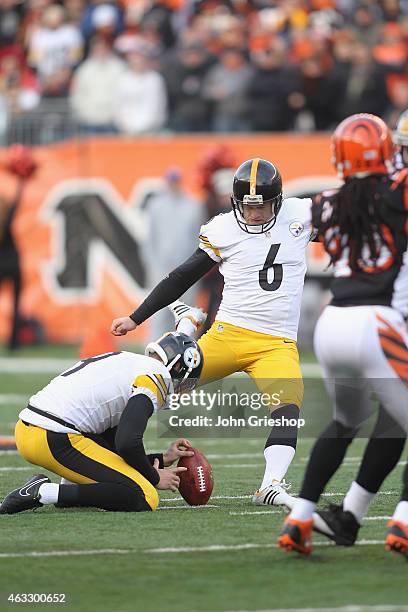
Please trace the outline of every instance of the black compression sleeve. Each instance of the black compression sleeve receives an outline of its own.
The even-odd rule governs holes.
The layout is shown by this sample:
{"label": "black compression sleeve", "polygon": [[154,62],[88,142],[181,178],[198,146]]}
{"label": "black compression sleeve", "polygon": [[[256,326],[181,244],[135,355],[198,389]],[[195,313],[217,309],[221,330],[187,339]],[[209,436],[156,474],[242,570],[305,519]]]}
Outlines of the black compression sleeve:
{"label": "black compression sleeve", "polygon": [[150,398],[144,395],[140,394],[130,398],[125,408],[120,420],[115,438],[115,445],[117,453],[131,466],[139,472],[155,486],[160,480],[157,470],[153,468],[145,451],[143,443],[143,436],[149,419],[153,413],[153,404]]}
{"label": "black compression sleeve", "polygon": [[204,250],[198,248],[192,256],[175,269],[156,286],[143,302],[129,317],[138,325],[142,323],[159,310],[175,301],[203,276],[217,264]]}

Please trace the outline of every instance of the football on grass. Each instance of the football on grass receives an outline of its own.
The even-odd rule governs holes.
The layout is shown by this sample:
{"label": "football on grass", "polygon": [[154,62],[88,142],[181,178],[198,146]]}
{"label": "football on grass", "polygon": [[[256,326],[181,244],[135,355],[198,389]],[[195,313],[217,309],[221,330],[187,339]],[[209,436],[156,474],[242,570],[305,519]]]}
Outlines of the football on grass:
{"label": "football on grass", "polygon": [[180,481],[179,492],[188,504],[192,506],[198,506],[207,504],[213,489],[213,484],[212,467],[204,455],[197,448],[191,448],[195,455],[191,457],[181,457],[178,463],[178,467],[186,467],[187,471],[179,473]]}

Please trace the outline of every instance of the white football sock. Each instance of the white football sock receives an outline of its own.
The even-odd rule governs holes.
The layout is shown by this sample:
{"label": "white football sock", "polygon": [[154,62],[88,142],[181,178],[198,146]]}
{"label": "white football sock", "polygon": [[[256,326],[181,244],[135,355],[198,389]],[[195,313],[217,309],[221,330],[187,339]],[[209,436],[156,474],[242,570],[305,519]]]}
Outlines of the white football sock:
{"label": "white football sock", "polygon": [[292,461],[295,454],[295,450],[292,446],[282,445],[272,445],[264,450],[264,455],[266,463],[265,471],[262,483],[259,490],[262,490],[271,485],[281,481],[284,477]]}
{"label": "white football sock", "polygon": [[183,317],[180,321],[177,327],[177,331],[181,333],[183,333],[191,337],[195,337],[194,336],[197,331],[197,328],[191,320],[192,319],[186,318],[188,317]]}
{"label": "white football sock", "polygon": [[360,525],[362,524],[363,519],[367,513],[369,505],[376,495],[376,494],[368,491],[359,485],[357,482],[353,481],[343,501],[343,511],[349,511],[353,514]]}
{"label": "white football sock", "polygon": [[397,505],[393,515],[393,519],[400,522],[407,524],[408,524],[408,501],[400,501]]}
{"label": "white football sock", "polygon": [[312,518],[314,511],[316,507],[316,503],[306,499],[302,498],[297,498],[293,509],[290,514],[290,518],[302,521],[308,520]]}
{"label": "white football sock", "polygon": [[55,483],[45,483],[40,486],[39,491],[39,501],[43,504],[54,504],[58,502],[59,485]]}

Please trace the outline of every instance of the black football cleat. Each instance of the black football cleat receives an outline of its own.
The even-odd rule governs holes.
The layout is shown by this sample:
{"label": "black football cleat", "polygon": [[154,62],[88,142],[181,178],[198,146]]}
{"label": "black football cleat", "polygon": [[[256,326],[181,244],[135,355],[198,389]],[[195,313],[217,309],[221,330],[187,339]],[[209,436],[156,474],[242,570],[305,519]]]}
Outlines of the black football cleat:
{"label": "black football cleat", "polygon": [[39,500],[39,489],[42,484],[52,482],[49,478],[43,474],[39,474],[30,478],[23,486],[10,492],[3,501],[0,506],[0,514],[13,514],[37,508],[43,505]]}
{"label": "black football cleat", "polygon": [[357,538],[360,525],[353,514],[349,511],[344,511],[342,505],[330,504],[325,510],[317,510],[313,515],[313,529],[334,541],[336,545],[343,546],[353,546]]}

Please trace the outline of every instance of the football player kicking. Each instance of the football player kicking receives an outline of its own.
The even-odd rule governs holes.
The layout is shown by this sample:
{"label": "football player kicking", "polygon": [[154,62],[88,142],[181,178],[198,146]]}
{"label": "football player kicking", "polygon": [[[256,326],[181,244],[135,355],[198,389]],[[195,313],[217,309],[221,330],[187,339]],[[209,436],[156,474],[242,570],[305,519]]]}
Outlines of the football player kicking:
{"label": "football player kicking", "polygon": [[[311,199],[288,198],[282,201],[282,181],[278,169],[268,161],[257,158],[244,162],[237,170],[233,179],[231,212],[217,215],[201,228],[199,247],[193,255],[161,281],[141,305],[129,316],[115,319],[110,330],[116,336],[121,336],[134,329],[160,309],[171,304],[217,264],[224,279],[222,300],[216,319],[209,331],[198,340],[204,356],[204,366],[199,380],[200,385],[223,378],[238,371],[244,371],[252,378],[261,392],[271,396],[276,389],[282,390],[279,406],[270,406],[275,418],[290,424],[272,429],[265,444],[264,455],[266,463],[263,481],[251,500],[256,504],[285,505],[290,507],[295,499],[287,493],[284,477],[295,454],[298,416],[303,396],[303,385],[296,342],[302,293],[306,268],[306,248],[311,236]],[[178,302],[172,307],[177,323],[190,317],[193,321],[197,319],[197,311]],[[196,329],[191,323],[190,334]]]}
{"label": "football player kicking", "polygon": [[[379,117],[364,114],[351,116],[339,125],[333,136],[334,160],[345,181],[338,191],[322,195],[313,217],[334,266],[333,300],[320,317],[315,332],[315,352],[322,366],[334,404],[334,418],[316,442],[311,454],[300,494],[278,541],[281,547],[308,555],[311,551],[311,532],[315,518],[315,528],[333,539],[337,544],[352,545],[356,538],[360,524],[371,500],[400,457],[408,428],[408,336],[404,321],[408,308],[406,289],[407,275],[407,170],[390,177],[393,153],[390,131]],[[373,437],[367,446],[359,473],[341,505],[313,514],[317,503],[328,482],[340,466],[350,443],[361,425],[371,414],[374,408],[372,397],[374,392],[382,406]],[[408,505],[407,487],[405,482],[403,495],[389,528],[387,543],[389,547],[407,549]]]}
{"label": "football player kicking", "polygon": [[171,332],[146,346],[145,356],[127,352],[111,352],[80,361],[56,377],[43,389],[30,398],[28,406],[20,413],[15,432],[17,448],[23,458],[62,477],[62,484],[52,483],[48,477],[41,474],[33,477],[24,485],[8,494],[0,506],[0,514],[12,514],[50,504],[58,504],[65,507],[86,506],[115,511],[151,511],[157,508],[159,501],[157,489],[176,491],[179,484],[179,475],[185,468],[165,469],[180,457],[193,455],[188,440],[178,439],[162,454],[146,455],[143,443],[143,436],[149,419],[155,410],[164,407],[170,394],[189,391],[194,388],[203,366],[201,350],[194,340],[178,332]]}

